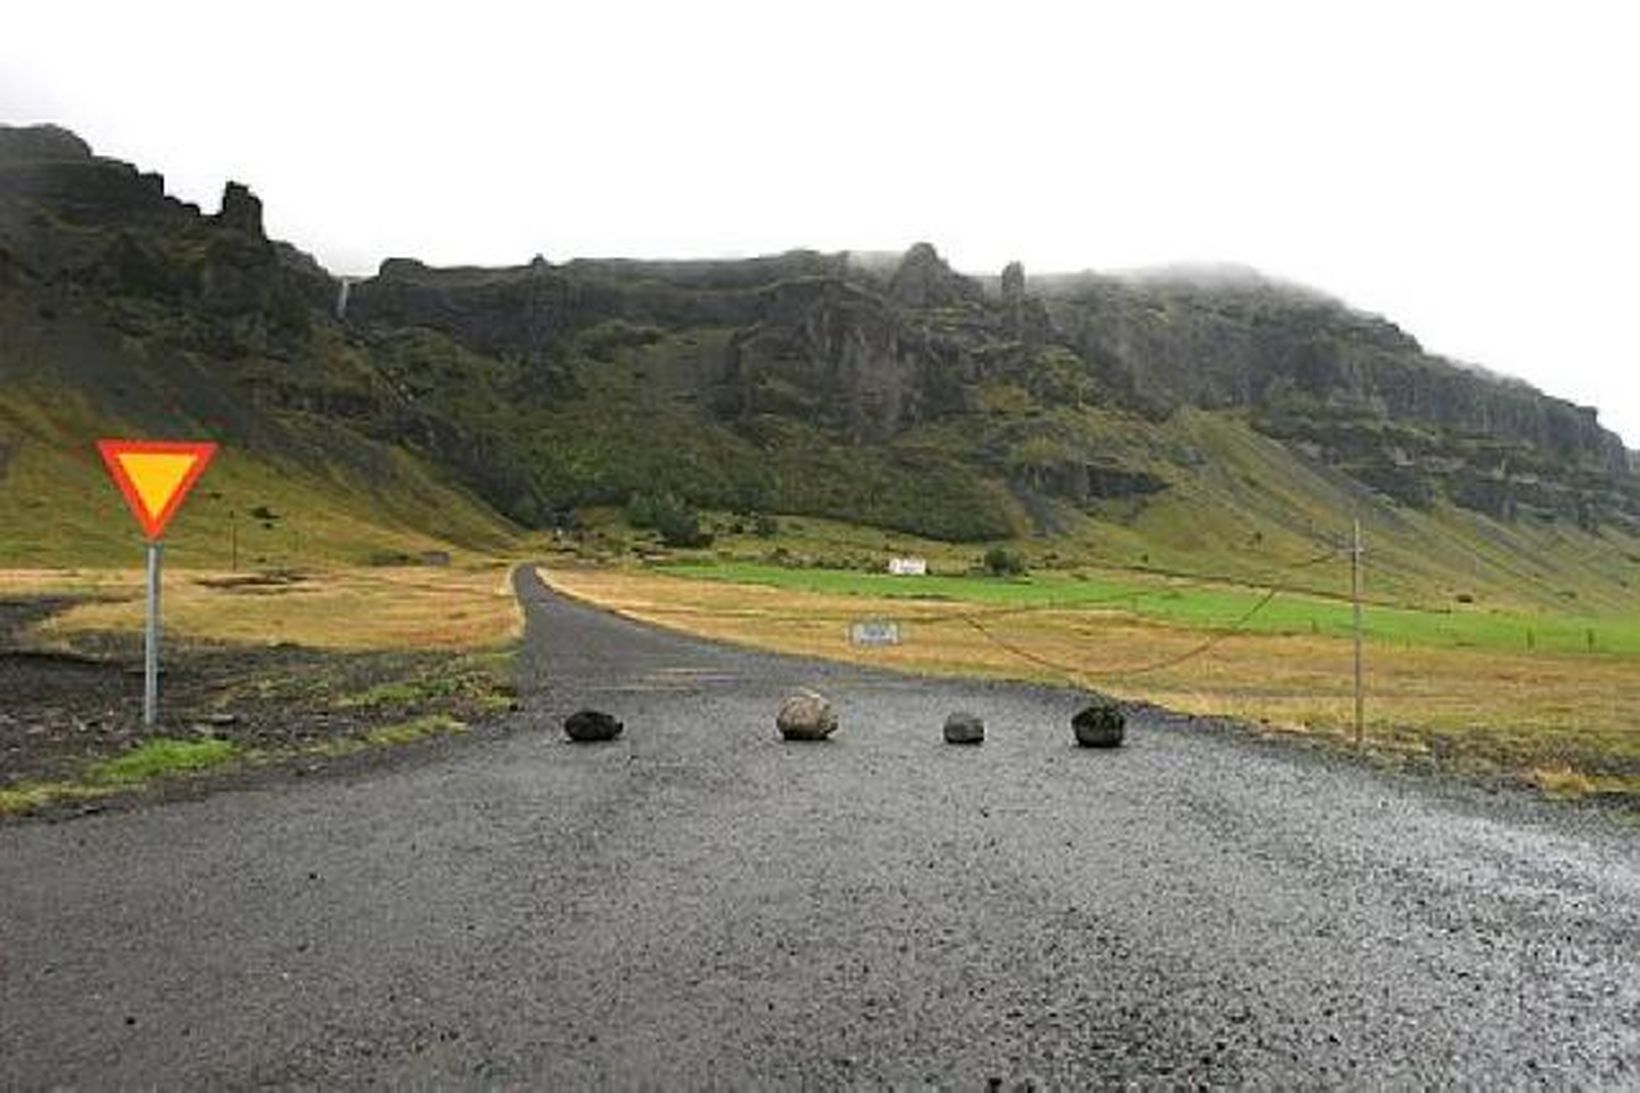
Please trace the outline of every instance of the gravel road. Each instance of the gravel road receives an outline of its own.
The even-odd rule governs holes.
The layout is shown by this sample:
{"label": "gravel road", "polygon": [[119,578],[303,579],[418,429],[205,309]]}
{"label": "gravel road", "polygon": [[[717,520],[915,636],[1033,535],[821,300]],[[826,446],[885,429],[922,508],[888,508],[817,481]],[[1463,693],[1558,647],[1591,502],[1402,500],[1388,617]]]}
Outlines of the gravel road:
{"label": "gravel road", "polygon": [[[553,597],[527,572],[518,579],[529,613],[521,731],[442,744],[430,754],[347,775],[268,783],[126,812],[0,828],[0,1085],[523,1084],[553,1087],[867,1085],[1304,1084],[1640,1085],[1640,831],[1614,817],[1360,766],[1182,719],[1140,714],[1120,752],[1077,751],[1067,727],[1077,696],[1047,688],[913,679],[731,649],[655,631]],[[778,698],[801,683],[832,696],[844,726],[827,744],[783,744],[772,729]],[[557,722],[582,704],[615,711],[628,730],[612,745],[564,743]],[[959,706],[985,716],[990,736],[980,749],[944,746],[939,726]]]}

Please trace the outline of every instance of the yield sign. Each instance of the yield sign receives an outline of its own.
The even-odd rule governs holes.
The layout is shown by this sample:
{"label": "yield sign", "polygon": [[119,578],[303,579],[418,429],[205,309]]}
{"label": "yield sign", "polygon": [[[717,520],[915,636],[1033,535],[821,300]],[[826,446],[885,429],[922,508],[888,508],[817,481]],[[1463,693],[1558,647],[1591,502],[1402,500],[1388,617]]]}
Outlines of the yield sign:
{"label": "yield sign", "polygon": [[185,497],[216,453],[217,444],[209,442],[172,442],[100,440],[97,446],[110,473],[149,540],[159,539]]}

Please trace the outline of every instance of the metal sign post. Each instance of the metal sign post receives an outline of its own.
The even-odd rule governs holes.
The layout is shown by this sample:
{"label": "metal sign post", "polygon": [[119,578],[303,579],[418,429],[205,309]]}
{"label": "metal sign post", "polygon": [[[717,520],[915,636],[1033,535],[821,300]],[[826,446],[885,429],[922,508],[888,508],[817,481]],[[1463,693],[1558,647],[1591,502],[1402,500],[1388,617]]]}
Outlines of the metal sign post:
{"label": "metal sign post", "polygon": [[145,726],[151,727],[156,724],[158,711],[158,675],[160,628],[160,578],[163,544],[152,540],[147,547],[146,615],[143,720]]}

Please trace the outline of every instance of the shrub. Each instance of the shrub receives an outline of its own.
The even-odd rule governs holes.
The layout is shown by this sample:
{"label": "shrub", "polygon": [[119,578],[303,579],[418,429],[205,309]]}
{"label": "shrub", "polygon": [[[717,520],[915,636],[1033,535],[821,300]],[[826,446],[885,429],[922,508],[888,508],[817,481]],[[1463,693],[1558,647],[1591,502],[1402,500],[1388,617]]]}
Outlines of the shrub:
{"label": "shrub", "polygon": [[1020,554],[999,546],[988,549],[983,558],[983,565],[986,571],[994,576],[1013,576],[1025,574],[1027,567],[1024,559]]}
{"label": "shrub", "polygon": [[655,525],[665,545],[678,548],[696,548],[710,546],[714,539],[713,534],[702,530],[697,513],[686,509],[665,509],[659,514]]}
{"label": "shrub", "polygon": [[635,528],[649,528],[658,532],[663,543],[669,547],[686,548],[704,547],[711,544],[714,536],[701,528],[699,513],[674,495],[635,494],[628,501],[624,510],[627,521]]}
{"label": "shrub", "polygon": [[651,529],[656,526],[658,509],[663,499],[650,494],[637,493],[630,496],[624,507],[623,513],[626,520],[632,527],[640,529]]}

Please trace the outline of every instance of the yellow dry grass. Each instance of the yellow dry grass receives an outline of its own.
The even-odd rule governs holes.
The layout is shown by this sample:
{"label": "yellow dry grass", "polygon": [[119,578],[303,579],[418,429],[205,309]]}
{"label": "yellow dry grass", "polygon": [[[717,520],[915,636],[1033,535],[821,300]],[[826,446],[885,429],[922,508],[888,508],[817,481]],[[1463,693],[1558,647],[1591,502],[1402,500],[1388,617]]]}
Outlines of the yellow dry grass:
{"label": "yellow dry grass", "polygon": [[[568,594],[656,624],[726,641],[844,661],[923,672],[1079,683],[1126,699],[1147,700],[1181,712],[1230,716],[1280,729],[1341,738],[1353,732],[1351,648],[1347,641],[1317,636],[1234,635],[1201,655],[1161,670],[1133,675],[1122,674],[1196,649],[1208,633],[1142,620],[1114,609],[996,613],[974,604],[877,599],[687,579],[648,571],[613,568],[553,568],[542,577]],[[1616,775],[1640,788],[1640,665],[1631,657],[1510,654],[1469,650],[1369,645],[1367,653],[1367,735],[1376,749],[1424,753],[1434,744],[1459,756],[1526,772],[1550,770],[1588,777]],[[856,648],[846,640],[849,621],[875,616],[899,620],[904,643],[884,648]],[[981,619],[989,636],[963,621],[964,614]],[[1566,773],[1558,774],[1557,789],[1574,783]]]}
{"label": "yellow dry grass", "polygon": [[[197,570],[166,571],[161,604],[167,636],[257,644],[285,642],[338,651],[423,649],[461,651],[495,647],[520,636],[523,616],[508,582],[509,567],[500,563],[486,566],[349,568],[303,571],[288,580],[279,576]],[[76,634],[97,631],[141,632],[144,616],[143,577],[141,570],[0,570],[0,596],[65,594],[94,597],[44,622],[34,632],[39,639],[66,643]]]}

